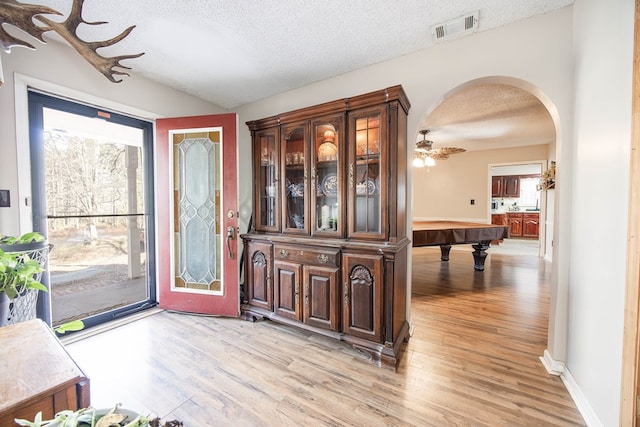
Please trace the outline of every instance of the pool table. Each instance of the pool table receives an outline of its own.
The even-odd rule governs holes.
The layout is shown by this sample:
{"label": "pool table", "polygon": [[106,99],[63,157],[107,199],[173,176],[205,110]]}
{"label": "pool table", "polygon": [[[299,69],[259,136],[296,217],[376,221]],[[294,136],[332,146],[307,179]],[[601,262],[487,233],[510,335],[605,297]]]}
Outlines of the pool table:
{"label": "pool table", "polygon": [[484,265],[487,252],[492,241],[502,240],[509,237],[509,227],[498,225],[456,221],[413,221],[413,247],[430,246],[440,246],[441,252],[441,261],[448,261],[451,245],[458,244],[472,244],[474,261],[474,269],[477,271],[484,271]]}

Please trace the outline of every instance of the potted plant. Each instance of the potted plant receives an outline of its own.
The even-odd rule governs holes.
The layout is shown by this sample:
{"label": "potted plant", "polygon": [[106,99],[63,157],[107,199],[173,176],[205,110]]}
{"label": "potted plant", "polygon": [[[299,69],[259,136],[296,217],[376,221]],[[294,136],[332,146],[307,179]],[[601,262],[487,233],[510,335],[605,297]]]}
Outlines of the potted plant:
{"label": "potted plant", "polygon": [[43,270],[43,262],[33,254],[40,255],[48,249],[44,236],[36,232],[31,232],[18,237],[7,236],[0,238],[0,326],[4,326],[8,321],[12,301],[26,294],[32,290],[48,291],[46,287],[38,281],[40,274]]}
{"label": "potted plant", "polygon": [[111,427],[115,426],[134,427],[179,427],[184,426],[182,422],[176,420],[161,422],[160,418],[156,417],[140,415],[134,412],[120,408],[120,403],[110,410],[97,410],[93,408],[83,408],[76,411],[69,410],[59,411],[52,420],[42,420],[42,412],[38,413],[33,422],[25,419],[14,419],[17,425],[30,427]]}

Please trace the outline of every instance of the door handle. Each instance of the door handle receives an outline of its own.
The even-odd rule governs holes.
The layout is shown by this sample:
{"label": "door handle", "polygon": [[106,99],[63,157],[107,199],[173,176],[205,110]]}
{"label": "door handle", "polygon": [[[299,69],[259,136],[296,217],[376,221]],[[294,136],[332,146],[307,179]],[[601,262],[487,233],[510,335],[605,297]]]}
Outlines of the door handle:
{"label": "door handle", "polygon": [[231,240],[236,238],[235,237],[235,230],[233,226],[228,226],[227,229],[226,243],[228,251],[228,257],[231,259],[235,258],[233,252],[231,248]]}

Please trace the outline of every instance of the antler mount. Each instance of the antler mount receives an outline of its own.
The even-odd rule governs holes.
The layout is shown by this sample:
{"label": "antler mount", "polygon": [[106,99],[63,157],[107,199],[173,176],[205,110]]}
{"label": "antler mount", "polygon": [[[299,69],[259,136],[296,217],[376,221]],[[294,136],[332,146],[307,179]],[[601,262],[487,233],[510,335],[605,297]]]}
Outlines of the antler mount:
{"label": "antler mount", "polygon": [[[44,43],[43,34],[51,30],[58,34],[69,44],[92,66],[112,82],[117,83],[123,81],[114,77],[123,75],[130,76],[127,72],[121,71],[115,68],[128,69],[132,68],[121,65],[120,60],[141,57],[144,53],[111,57],[104,57],[97,53],[97,49],[113,45],[128,36],[135,26],[131,26],[114,38],[105,41],[89,42],[83,40],[76,34],[79,24],[96,25],[106,24],[106,22],[88,22],[82,19],[82,9],[84,0],[74,0],[70,14],[65,21],[61,22],[54,21],[43,15],[62,15],[62,13],[46,6],[19,3],[15,0],[3,0],[0,4],[0,46],[5,52],[9,53],[12,47],[19,46],[35,49],[33,45],[26,41],[11,35],[3,28],[3,24],[10,24],[20,29]],[[45,26],[40,26],[35,23],[37,21]]]}

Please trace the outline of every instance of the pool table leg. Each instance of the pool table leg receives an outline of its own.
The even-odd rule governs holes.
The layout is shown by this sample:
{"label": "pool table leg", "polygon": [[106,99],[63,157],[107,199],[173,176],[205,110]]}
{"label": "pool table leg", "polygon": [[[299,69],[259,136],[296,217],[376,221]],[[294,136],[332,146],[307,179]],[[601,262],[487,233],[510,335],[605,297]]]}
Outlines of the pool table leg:
{"label": "pool table leg", "polygon": [[486,251],[490,246],[491,241],[483,241],[476,244],[471,244],[474,249],[473,253],[474,261],[474,269],[477,271],[484,271],[484,265],[487,254]]}
{"label": "pool table leg", "polygon": [[449,261],[449,256],[451,248],[451,244],[442,244],[441,246],[440,244],[441,254],[441,261]]}

